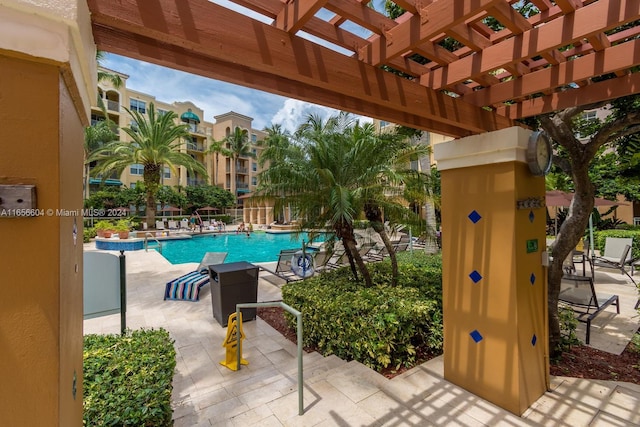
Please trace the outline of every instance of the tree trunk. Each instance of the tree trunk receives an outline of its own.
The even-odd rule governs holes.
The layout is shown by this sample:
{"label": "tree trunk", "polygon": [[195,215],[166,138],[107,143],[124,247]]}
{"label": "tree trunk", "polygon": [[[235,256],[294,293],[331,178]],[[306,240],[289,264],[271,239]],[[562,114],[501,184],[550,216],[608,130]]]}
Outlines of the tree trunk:
{"label": "tree trunk", "polygon": [[160,179],[160,165],[154,164],[144,165],[143,178],[145,184],[146,196],[146,220],[149,227],[155,226],[156,206],[155,195],[159,187]]}
{"label": "tree trunk", "polygon": [[391,285],[395,287],[398,283],[398,278],[399,274],[396,254],[393,246],[386,232],[382,218],[382,211],[375,203],[368,203],[364,205],[365,215],[370,222],[372,228],[378,233],[382,240],[384,245],[388,252],[392,268],[392,272]]}
{"label": "tree trunk", "polygon": [[345,250],[348,251],[347,255],[350,261],[350,264],[355,276],[357,280],[357,275],[355,272],[355,266],[359,270],[365,282],[366,287],[370,287],[373,285],[371,276],[356,246],[355,236],[352,230],[350,238],[343,238],[343,242],[345,246]]}
{"label": "tree trunk", "polygon": [[552,357],[559,355],[560,351],[561,336],[558,307],[561,284],[563,273],[563,261],[571,254],[582,237],[588,225],[588,221],[594,205],[595,189],[588,175],[589,165],[593,158],[595,151],[588,144],[584,144],[576,139],[572,130],[566,124],[566,119],[560,113],[551,120],[542,120],[543,128],[554,140],[567,149],[570,165],[570,170],[565,170],[572,175],[575,192],[567,217],[559,230],[551,253],[553,258],[548,273],[548,310],[549,332],[549,349]]}

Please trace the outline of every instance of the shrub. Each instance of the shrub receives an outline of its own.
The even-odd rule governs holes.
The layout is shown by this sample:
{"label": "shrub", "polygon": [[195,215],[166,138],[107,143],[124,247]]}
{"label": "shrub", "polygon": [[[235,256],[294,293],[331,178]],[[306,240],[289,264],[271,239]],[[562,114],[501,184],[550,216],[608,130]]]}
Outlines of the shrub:
{"label": "shrub", "polygon": [[83,231],[83,242],[85,243],[89,243],[91,238],[95,238],[97,234],[95,229],[93,228],[84,228]]}
{"label": "shrub", "polygon": [[561,336],[558,346],[559,353],[567,351],[573,346],[582,344],[582,343],[577,336],[576,332],[578,324],[578,319],[576,318],[574,310],[568,306],[561,305],[558,310],[559,322]]}
{"label": "shrub", "polygon": [[[291,283],[283,287],[282,292],[284,302],[302,312],[305,331],[305,345],[315,346],[322,354],[334,354],[346,360],[354,359],[376,370],[392,366],[396,367],[412,365],[416,359],[416,346],[424,346],[432,352],[440,352],[442,348],[442,321],[441,272],[436,269],[440,263],[438,255],[434,261],[421,252],[399,258],[400,279],[398,287],[390,287],[391,269],[389,261],[369,265],[375,287],[366,288],[363,284],[353,281],[347,268],[335,270],[305,281]],[[294,317],[288,316],[291,325]],[[411,262],[406,258],[411,255]]]}
{"label": "shrub", "polygon": [[171,392],[173,375],[176,364],[176,355],[172,340],[166,330],[149,330],[127,331],[126,335],[88,335],[84,337],[84,373],[84,425],[89,426],[135,425],[140,426],[172,426]]}

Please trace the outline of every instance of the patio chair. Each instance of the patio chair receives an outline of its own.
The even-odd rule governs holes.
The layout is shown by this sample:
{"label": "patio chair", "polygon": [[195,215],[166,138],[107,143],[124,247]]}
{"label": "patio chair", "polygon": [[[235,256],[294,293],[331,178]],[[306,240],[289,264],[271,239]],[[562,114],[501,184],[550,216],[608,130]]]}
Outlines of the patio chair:
{"label": "patio chair", "polygon": [[180,220],[180,229],[187,230],[189,229],[189,224],[188,219],[184,218]]}
{"label": "patio chair", "polygon": [[274,275],[286,281],[287,283],[291,281],[301,280],[302,278],[293,272],[291,266],[292,266],[291,262],[293,257],[300,249],[282,249],[278,255],[278,260],[276,265],[274,269],[270,268],[267,266],[260,267],[265,271]]}
{"label": "patio chair", "polygon": [[592,277],[587,276],[564,275],[561,281],[561,287],[559,297],[559,301],[579,310],[574,310],[579,314],[577,318],[582,322],[586,322],[586,344],[590,343],[590,329],[592,320],[601,313],[604,309],[610,305],[616,306],[617,313],[620,313],[619,299],[618,295],[608,295],[596,293]]}
{"label": "patio chair", "polygon": [[178,226],[176,221],[174,220],[169,220],[168,223],[168,227],[170,230],[174,230],[178,229]]}
{"label": "patio chair", "polygon": [[227,252],[207,252],[198,266],[196,270],[188,273],[168,282],[165,289],[164,300],[177,300],[190,301],[194,302],[199,300],[200,289],[205,285],[209,283],[209,265],[223,264],[227,256]]}
{"label": "patio chair", "polygon": [[164,221],[156,221],[156,230],[165,230]]}
{"label": "patio chair", "polygon": [[598,257],[594,257],[593,261],[593,265],[608,268],[612,268],[620,270],[622,274],[625,274],[635,284],[632,276],[627,272],[626,267],[628,265],[632,262],[631,249],[633,242],[633,238],[615,238],[607,237],[605,243],[605,247],[603,255]]}

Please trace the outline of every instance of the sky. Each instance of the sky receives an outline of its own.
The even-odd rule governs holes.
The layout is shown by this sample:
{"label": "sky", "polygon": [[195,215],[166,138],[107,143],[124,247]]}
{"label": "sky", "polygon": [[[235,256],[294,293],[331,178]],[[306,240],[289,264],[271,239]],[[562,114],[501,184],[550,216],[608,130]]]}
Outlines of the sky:
{"label": "sky", "polygon": [[[311,114],[319,115],[324,118],[337,114],[337,110],[322,106],[305,102],[191,74],[113,54],[107,54],[101,62],[102,66],[128,75],[127,88],[154,96],[159,101],[168,103],[190,101],[203,110],[206,121],[215,122],[214,116],[232,111],[254,118],[252,125],[254,129],[263,129],[279,123],[283,128],[292,132]],[[212,2],[241,12],[256,18],[262,17],[225,0],[213,0]],[[368,37],[367,31],[355,26],[348,29],[364,37]],[[334,14],[322,9],[317,16],[328,20]],[[383,0],[374,0],[379,11]],[[319,40],[311,36],[304,36],[317,42]],[[361,121],[372,121],[362,116]]]}

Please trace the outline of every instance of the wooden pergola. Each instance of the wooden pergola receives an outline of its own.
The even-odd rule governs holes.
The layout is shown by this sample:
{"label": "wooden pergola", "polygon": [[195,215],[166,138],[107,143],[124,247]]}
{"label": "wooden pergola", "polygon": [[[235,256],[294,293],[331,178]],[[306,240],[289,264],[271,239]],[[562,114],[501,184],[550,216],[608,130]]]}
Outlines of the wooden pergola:
{"label": "wooden pergola", "polygon": [[[370,0],[230,0],[236,10],[204,0],[87,0],[92,14],[93,32],[98,49],[208,77],[446,135],[461,137],[516,125],[520,119],[573,106],[589,104],[640,92],[640,24],[640,0],[421,0],[395,0],[395,4],[406,12],[394,20],[369,7]],[[524,4],[529,10],[526,16],[514,9],[514,3]]]}

